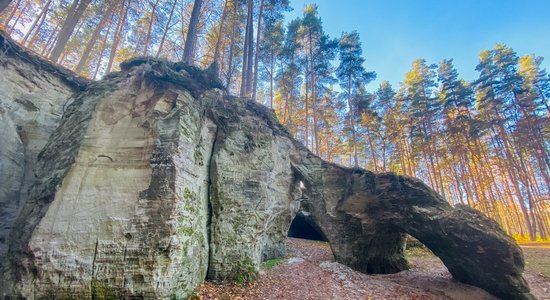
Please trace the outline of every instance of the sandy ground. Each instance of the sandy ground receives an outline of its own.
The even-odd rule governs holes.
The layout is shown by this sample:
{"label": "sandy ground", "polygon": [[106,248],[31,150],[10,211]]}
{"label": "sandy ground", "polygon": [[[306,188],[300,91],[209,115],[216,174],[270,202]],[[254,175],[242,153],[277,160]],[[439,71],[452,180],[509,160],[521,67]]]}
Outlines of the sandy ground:
{"label": "sandy ground", "polygon": [[[408,252],[408,258],[411,265],[410,270],[388,275],[367,275],[354,271],[347,267],[335,262],[328,244],[314,241],[289,238],[287,244],[289,256],[274,268],[262,271],[259,279],[252,283],[242,286],[237,284],[229,285],[215,285],[207,282],[199,287],[197,298],[204,299],[312,299],[430,299],[469,299],[473,300],[482,299],[497,299],[486,292],[478,288],[460,283],[454,280],[439,259],[429,252],[419,249]],[[539,299],[550,299],[550,278],[539,272],[529,270],[529,264],[524,276],[530,285],[533,294]],[[526,250],[526,257],[537,257],[541,255],[550,258],[550,248],[530,248]]]}

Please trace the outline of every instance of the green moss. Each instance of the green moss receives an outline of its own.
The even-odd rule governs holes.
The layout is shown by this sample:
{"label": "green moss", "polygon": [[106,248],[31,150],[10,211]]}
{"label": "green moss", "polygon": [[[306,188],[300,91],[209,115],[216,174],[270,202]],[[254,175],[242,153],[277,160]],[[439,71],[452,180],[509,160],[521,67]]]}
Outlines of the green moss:
{"label": "green moss", "polygon": [[187,200],[193,200],[191,201],[197,200],[198,197],[196,193],[187,188],[184,188],[183,195],[184,199]]}
{"label": "green moss", "polygon": [[111,290],[103,283],[95,279],[92,279],[91,285],[92,299],[97,300],[103,300],[120,299],[121,295],[117,292]]}
{"label": "green moss", "polygon": [[203,235],[202,234],[198,234],[197,233],[196,238],[199,244],[203,244],[205,241],[205,239]]}
{"label": "green moss", "polygon": [[263,264],[263,268],[267,270],[269,270],[275,267],[281,263],[284,259],[285,258],[274,258],[276,259],[271,259],[264,262]]}
{"label": "green moss", "polygon": [[187,137],[191,137],[191,133],[190,132],[185,126],[181,125],[180,128],[180,130],[183,135],[183,136]]}
{"label": "green moss", "polygon": [[229,244],[234,244],[232,245],[236,244],[237,240],[237,235],[234,233],[232,233],[229,235],[227,240]]}
{"label": "green moss", "polygon": [[232,275],[232,279],[237,283],[241,285],[253,281],[257,279],[258,275],[254,262],[248,257],[246,259],[239,261],[233,270]]}
{"label": "green moss", "polygon": [[109,219],[105,221],[104,224],[106,228],[107,232],[112,233],[114,228],[115,228],[118,222],[118,221],[111,219]]}
{"label": "green moss", "polygon": [[202,153],[203,148],[202,143],[202,137],[201,139],[197,145],[194,150],[194,154],[193,154],[195,162],[196,165],[203,166],[204,164],[204,157]]}
{"label": "green moss", "polygon": [[192,227],[186,226],[182,226],[184,227],[180,227],[178,230],[179,233],[186,236],[192,236],[194,232],[194,229]]}

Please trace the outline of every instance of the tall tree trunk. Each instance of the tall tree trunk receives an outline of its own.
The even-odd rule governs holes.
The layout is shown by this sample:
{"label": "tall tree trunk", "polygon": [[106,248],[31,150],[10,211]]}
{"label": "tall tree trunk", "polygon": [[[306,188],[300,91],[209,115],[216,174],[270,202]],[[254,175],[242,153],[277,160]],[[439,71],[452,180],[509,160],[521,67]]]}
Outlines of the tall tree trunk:
{"label": "tall tree trunk", "polygon": [[259,55],[260,49],[262,26],[263,13],[264,5],[264,0],[260,0],[260,5],[258,17],[258,22],[257,27],[255,55],[254,62],[253,86],[252,91],[253,99],[256,99],[257,94],[258,76]]}
{"label": "tall tree trunk", "polygon": [[[15,15],[19,6],[22,1],[23,0],[18,0],[14,6],[10,14],[6,19],[4,25],[5,28],[7,28],[10,21]],[[11,2],[11,0],[0,0],[0,14]]]}
{"label": "tall tree trunk", "polygon": [[402,174],[407,175],[408,171],[408,163],[407,165],[404,151],[405,152],[402,140],[398,139],[396,145],[397,150],[398,154],[398,158],[400,165]]}
{"label": "tall tree trunk", "polygon": [[348,96],[349,116],[350,128],[352,132],[352,141],[353,151],[354,167],[358,167],[359,166],[358,162],[357,145],[357,140],[355,127],[353,105],[351,99],[351,83],[352,85],[351,75],[349,75],[348,78],[348,90],[347,88]]}
{"label": "tall tree trunk", "polygon": [[249,52],[249,48],[248,46],[250,38],[250,33],[249,28],[252,22],[253,8],[253,0],[248,0],[247,7],[247,20],[245,30],[245,38],[243,48],[243,56],[242,67],[241,80],[240,97],[247,97],[247,87],[248,77],[247,79],[248,74],[247,69],[248,71],[248,62],[249,62],[248,58],[251,54]]}
{"label": "tall tree trunk", "polygon": [[[288,105],[288,93],[283,94],[285,95],[281,95],[282,101],[285,102],[281,104],[282,106],[282,124],[288,129],[289,129],[287,121]],[[284,67],[282,64],[280,71],[283,75],[283,77],[285,72]]]}
{"label": "tall tree trunk", "polygon": [[77,24],[79,21],[88,5],[90,4],[91,0],[75,0],[72,5],[66,18],[61,28],[56,42],[50,54],[49,59],[54,62],[58,61]]}
{"label": "tall tree trunk", "polygon": [[12,1],[13,0],[0,0],[0,13],[2,13],[9,5]]}
{"label": "tall tree trunk", "polygon": [[[516,191],[517,197],[525,217],[526,224],[529,232],[529,236],[531,241],[536,241],[536,230],[537,229],[533,228],[534,220],[531,219],[532,211],[529,214],[525,206],[522,195],[521,190],[518,183],[518,179],[522,181],[525,186],[528,184],[524,182],[521,177],[517,170],[517,163],[511,152],[509,142],[507,138],[505,130],[501,122],[498,123],[501,123],[498,127],[500,132],[499,136],[503,143],[503,147],[505,155],[505,161],[508,165],[508,171],[510,172],[511,180]],[[530,204],[529,210],[531,209],[533,201],[530,191],[527,189],[528,203]],[[497,114],[497,119],[501,120],[498,112]]]}
{"label": "tall tree trunk", "polygon": [[251,9],[250,22],[248,25],[249,36],[248,43],[248,55],[247,60],[248,60],[247,64],[246,87],[246,93],[248,97],[252,96],[253,73],[254,61],[253,62],[254,55],[253,57],[254,51],[254,36],[253,23],[254,1],[250,1]]}
{"label": "tall tree trunk", "polygon": [[101,19],[99,23],[94,30],[90,38],[76,67],[75,72],[80,73],[86,64],[88,60],[92,50],[96,43],[99,37],[101,32],[105,26],[107,20],[112,18],[114,6],[114,2],[107,5],[106,10]]}
{"label": "tall tree trunk", "polygon": [[45,57],[46,56],[50,53],[51,49],[57,38],[57,32],[59,28],[59,24],[56,24],[55,28],[53,29],[48,38],[40,54]]}
{"label": "tall tree trunk", "polygon": [[158,6],[159,0],[156,0],[151,9],[151,17],[149,21],[148,26],[146,37],[143,48],[142,53],[143,56],[146,56],[148,52],[149,45],[151,38],[153,25],[155,18],[156,7]]}
{"label": "tall tree trunk", "polygon": [[107,43],[107,40],[109,35],[111,31],[112,26],[114,17],[114,15],[110,18],[109,24],[107,30],[102,40],[99,53],[98,56],[98,61],[92,78],[95,80],[97,77],[103,58]]}
{"label": "tall tree trunk", "polygon": [[529,180],[523,156],[519,153],[518,160],[520,165],[520,169],[518,171],[520,177],[524,183],[526,192],[528,196],[530,218],[531,218],[533,234],[536,242],[537,228],[537,218],[535,214],[535,209],[536,203],[534,199],[534,196],[531,191],[531,187],[532,185]]}
{"label": "tall tree trunk", "polygon": [[[431,188],[437,191],[438,189],[436,185],[435,184],[434,185],[433,174],[430,169],[427,157],[427,155],[426,151],[420,151],[421,156],[423,160],[425,168],[425,174],[427,178],[428,184]],[[424,177],[423,179],[425,180],[426,178]]]}
{"label": "tall tree trunk", "polygon": [[[474,176],[471,174],[466,172],[466,168],[468,168],[468,172],[470,170],[466,155],[460,155],[458,156],[462,156],[459,160],[459,165],[462,181],[465,181],[463,185],[464,185],[464,189],[466,193],[466,197],[467,203],[470,207],[474,207],[474,197],[470,184],[470,182],[480,178],[471,178]],[[463,178],[467,175],[465,174],[469,174],[470,175],[466,177],[470,180],[464,180]]]}
{"label": "tall tree trunk", "polygon": [[[229,58],[227,72],[226,88],[228,91],[230,85],[233,72],[233,62],[234,56],[235,38],[237,27],[237,4],[235,0],[233,2],[233,10],[232,25],[230,41]],[[220,74],[222,73],[223,69],[220,69]]]}
{"label": "tall tree trunk", "polygon": [[271,51],[270,64],[270,72],[269,77],[270,75],[270,108],[273,109],[273,97],[274,79],[274,74],[273,76],[275,66],[274,65],[274,55],[273,51]]}
{"label": "tall tree trunk", "polygon": [[[20,11],[11,27],[10,26],[9,32],[12,33],[19,21],[25,12],[30,3],[26,2],[22,9]],[[9,22],[9,21],[10,20],[6,21]]]}
{"label": "tall tree trunk", "polygon": [[[228,8],[229,0],[225,0],[219,27],[217,40],[216,42],[213,60],[213,62],[218,63],[219,63],[220,57],[220,49],[222,42],[223,39],[224,41],[224,36],[223,32],[227,13]],[[221,76],[220,70],[216,70],[218,71],[218,76],[221,77],[220,74]]]}
{"label": "tall tree trunk", "polygon": [[417,176],[416,170],[417,170],[415,162],[415,158],[412,140],[411,136],[404,133],[403,132],[404,138],[403,136],[404,144],[404,156],[406,160],[408,168],[409,176]]}
{"label": "tall tree trunk", "polygon": [[445,188],[443,180],[442,169],[439,157],[436,154],[435,157],[435,161],[437,172],[437,174],[436,174],[439,180],[439,183],[440,185],[443,198],[446,198]]}
{"label": "tall tree trunk", "polygon": [[162,38],[157,52],[156,57],[157,58],[159,57],[162,51],[163,47],[170,25],[173,15],[177,2],[177,0],[173,0],[173,4],[170,11],[169,15]]}
{"label": "tall tree trunk", "polygon": [[542,102],[545,106],[548,114],[550,114],[550,107],[549,102],[546,98],[538,80],[537,79],[534,83],[534,85],[536,88],[539,95],[539,97],[541,97]]}
{"label": "tall tree trunk", "polygon": [[[500,174],[504,195],[501,196],[504,201],[507,201],[505,206],[512,208],[513,206],[513,212],[516,220],[516,224],[520,231],[521,236],[525,236],[525,230],[527,230],[526,223],[521,221],[523,217],[522,217],[520,212],[514,199],[513,194],[510,187],[513,183],[509,182],[510,177],[507,168],[502,162],[504,161],[498,158],[499,153],[497,153],[496,165],[498,169],[498,174]],[[484,150],[480,141],[476,139],[473,142],[473,148],[469,146],[472,158],[473,165],[477,166],[476,160],[473,160],[475,156],[479,157],[477,161],[490,162],[489,154]],[[482,163],[480,165],[486,177],[490,178],[493,185],[497,185],[497,178],[493,171],[489,169],[490,167]],[[494,141],[489,143],[495,144]],[[479,178],[480,181],[484,179]],[[495,151],[499,151],[495,149]]]}
{"label": "tall tree trunk", "polygon": [[311,32],[308,34],[309,42],[310,61],[311,87],[312,110],[313,122],[313,138],[315,145],[315,154],[319,157],[319,146],[318,129],[317,108],[316,77],[316,73],[314,59],[313,43],[312,39]]}
{"label": "tall tree trunk", "polygon": [[289,98],[287,93],[284,98],[283,113],[282,121],[283,125],[289,129],[290,132],[290,129],[288,121],[288,113],[289,109],[288,106]]}
{"label": "tall tree trunk", "polygon": [[374,168],[374,172],[378,172],[378,164],[377,159],[375,153],[374,143],[373,143],[370,129],[367,129],[367,137],[371,154],[371,156],[373,160]]}
{"label": "tall tree trunk", "polygon": [[120,8],[118,20],[110,50],[109,59],[105,72],[106,74],[110,72],[115,59],[118,47],[120,42],[121,36],[124,32],[124,26],[126,22],[127,15],[130,4],[130,0],[123,0],[122,4]]}
{"label": "tall tree trunk", "polygon": [[[458,164],[450,168],[453,170],[453,175],[455,179],[455,183],[457,187],[459,200],[462,204],[469,203],[473,198],[472,193],[469,187],[468,183],[463,180],[465,172],[465,160],[464,155],[455,155],[455,153],[451,153],[452,157],[452,161]],[[464,200],[464,194],[462,191],[463,189],[466,194],[466,203]]]}
{"label": "tall tree trunk", "polygon": [[387,167],[387,149],[388,145],[386,133],[384,133],[384,137],[382,139],[382,172],[388,172]]}
{"label": "tall tree trunk", "polygon": [[[35,37],[38,32],[44,21],[51,2],[51,0],[48,0],[39,14],[35,19],[27,32],[21,42],[21,44],[25,44],[28,39],[33,31],[35,31]],[[36,28],[39,21],[40,21],[40,26],[37,27],[39,28]]]}
{"label": "tall tree trunk", "polygon": [[306,53],[305,54],[305,58],[306,62],[305,67],[305,77],[304,75],[305,81],[305,139],[304,143],[307,149],[308,147],[309,149],[309,75],[310,72],[309,67],[308,58],[308,54],[306,49],[304,49]]}
{"label": "tall tree trunk", "polygon": [[198,27],[200,12],[202,5],[203,0],[195,0],[194,3],[192,12],[189,26],[186,38],[183,56],[183,62],[188,64],[192,64],[194,59],[193,55],[194,51],[195,43],[196,43]]}
{"label": "tall tree trunk", "polygon": [[[288,112],[288,128],[291,134],[296,134],[293,136],[297,137],[297,131],[295,128],[293,116],[293,102],[295,98],[294,89],[290,89],[289,96],[287,97],[285,105],[287,106]],[[295,63],[294,58],[293,56],[292,61],[292,63]]]}
{"label": "tall tree trunk", "polygon": [[[43,26],[44,26],[49,9],[48,9],[43,15],[41,20],[33,34],[27,44],[27,47],[31,47],[35,45],[36,45],[36,41],[39,36],[40,31],[41,31]],[[58,27],[56,25],[56,31]]]}
{"label": "tall tree trunk", "polygon": [[[62,65],[65,59],[69,53],[68,49],[64,48],[60,57],[57,63]],[[79,32],[84,24],[86,24],[83,22],[79,22],[77,28],[73,31]]]}
{"label": "tall tree trunk", "polygon": [[330,140],[330,134],[328,126],[325,126],[326,135],[325,140],[326,138],[325,144],[326,142],[326,159],[329,161],[331,161],[332,157],[332,152]]}
{"label": "tall tree trunk", "polygon": [[[524,219],[528,232],[530,240],[534,241],[536,238],[532,226],[530,215],[528,209],[525,205],[522,195],[521,190],[518,183],[519,176],[517,174],[516,169],[512,161],[512,157],[508,147],[509,145],[507,139],[505,129],[500,123],[497,127],[499,131],[499,134],[494,134],[499,136],[504,145],[502,147],[505,155],[503,160],[506,165],[506,170],[513,188],[514,188]],[[498,113],[496,115],[497,121],[498,119],[501,124],[501,119]],[[495,142],[494,148],[498,151],[499,147]]]}
{"label": "tall tree trunk", "polygon": [[226,41],[225,35],[220,46],[221,48],[221,54],[219,58],[219,62],[217,64],[216,62],[217,72],[217,76],[220,80],[222,77],[222,70],[224,69],[226,60],[227,58],[225,54],[226,53],[225,48],[226,50],[227,39]]}

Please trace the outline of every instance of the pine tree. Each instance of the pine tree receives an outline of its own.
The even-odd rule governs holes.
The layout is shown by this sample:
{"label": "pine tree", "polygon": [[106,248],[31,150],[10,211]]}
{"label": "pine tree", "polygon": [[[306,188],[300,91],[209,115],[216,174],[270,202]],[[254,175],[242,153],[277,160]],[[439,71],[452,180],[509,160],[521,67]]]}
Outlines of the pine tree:
{"label": "pine tree", "polygon": [[439,129],[436,122],[441,108],[433,93],[436,86],[435,75],[435,65],[428,65],[424,59],[418,59],[413,62],[411,70],[405,75],[404,86],[405,90],[404,99],[406,102],[405,106],[414,122],[410,124],[412,147],[414,156],[418,155],[422,160],[425,167],[425,176],[427,177],[429,184],[439,192],[445,195],[442,182],[441,172],[437,166],[438,142],[437,137],[439,133]]}
{"label": "pine tree", "polygon": [[[230,1],[226,0],[222,2],[224,3],[222,14],[220,21],[217,38],[216,44],[215,46],[213,62],[217,68],[219,68],[220,57],[220,53],[222,45],[222,41],[224,40],[224,29],[229,9],[229,5]],[[220,69],[218,69],[218,76],[220,75]]]}
{"label": "pine tree", "polygon": [[269,99],[270,107],[273,108],[274,88],[274,81],[277,61],[281,58],[283,48],[284,36],[284,26],[282,21],[277,21],[279,22],[266,24],[266,28],[264,30],[264,37],[262,40],[262,45],[260,49],[261,54],[260,59],[261,62],[264,66],[264,73],[269,83]]}
{"label": "pine tree", "polygon": [[189,26],[186,37],[183,57],[182,61],[188,64],[192,64],[194,59],[193,55],[197,37],[198,26],[199,22],[199,18],[203,0],[194,0],[194,3],[192,12]]}
{"label": "pine tree", "polygon": [[252,0],[248,0],[247,5],[247,17],[245,31],[245,36],[243,48],[243,57],[242,64],[241,81],[240,96],[243,97],[250,96],[251,88],[250,90],[251,84],[250,85],[253,67],[252,63],[254,39],[253,32],[253,17],[254,11],[253,7],[254,1]]}
{"label": "pine tree", "polygon": [[354,166],[358,167],[357,135],[355,130],[354,109],[352,102],[352,99],[357,92],[355,87],[357,87],[359,83],[365,84],[373,80],[376,76],[374,72],[366,72],[363,66],[365,60],[362,56],[362,51],[361,44],[359,40],[359,34],[355,31],[348,34],[344,33],[341,38],[339,43],[340,63],[336,71],[337,76],[344,91],[348,104],[349,111],[348,114],[348,120],[352,136],[351,141],[351,145],[353,148],[353,158]]}
{"label": "pine tree", "polygon": [[542,57],[536,57],[533,55],[526,55],[519,58],[519,74],[524,78],[524,89],[531,94],[534,102],[533,104],[537,106],[534,110],[546,109],[546,113],[550,115],[550,78],[545,69],[541,69],[541,66],[543,59]]}
{"label": "pine tree", "polygon": [[25,44],[33,32],[34,32],[33,37],[30,44],[32,45],[34,40],[44,23],[45,22],[48,11],[52,2],[52,0],[48,0],[44,5],[44,6],[40,11],[40,12],[36,17],[30,28],[23,38],[21,42],[21,44]]}
{"label": "pine tree", "polygon": [[168,18],[160,41],[156,55],[156,58],[160,57],[161,54],[169,31],[172,26],[173,26],[172,21],[172,17],[173,19],[175,9],[178,2],[177,0],[172,0],[172,5],[170,5],[170,9],[168,14]]}
{"label": "pine tree", "polygon": [[283,19],[282,13],[289,10],[289,0],[260,0],[260,6],[258,15],[256,37],[257,37],[254,60],[254,68],[252,84],[252,98],[256,99],[258,84],[259,66],[261,53],[261,48],[264,29],[262,25],[267,28],[273,28],[275,23]]}
{"label": "pine tree", "polygon": [[118,19],[116,27],[110,47],[109,57],[106,69],[106,73],[109,73],[111,70],[117,54],[120,43],[122,42],[123,34],[125,31],[125,27],[130,6],[130,0],[124,0],[119,8],[117,17]]}
{"label": "pine tree", "polygon": [[[388,81],[383,81],[376,92],[375,104],[374,106],[378,115],[380,118],[379,123],[379,127],[381,162],[381,171],[385,172],[390,170],[395,172],[399,169],[391,166],[391,155],[393,155],[395,146],[392,145],[392,137],[396,136],[395,132],[399,131],[399,126],[393,122],[395,119],[397,113],[395,100],[396,93]],[[403,168],[400,172],[404,173]]]}
{"label": "pine tree", "polygon": [[278,91],[277,92],[279,99],[279,105],[278,112],[279,120],[285,125],[291,134],[295,136],[297,132],[296,124],[294,120],[299,94],[299,87],[302,83],[301,73],[301,69],[298,63],[298,53],[301,47],[298,36],[298,32],[301,25],[301,19],[294,19],[287,26],[284,44],[281,53],[281,66],[278,70],[276,77]]}
{"label": "pine tree", "polygon": [[69,40],[69,39],[74,31],[77,24],[84,13],[89,4],[90,4],[91,0],[74,0],[69,10],[69,12],[58,34],[58,36],[54,46],[49,56],[49,60],[56,62],[58,61]]}
{"label": "pine tree", "polygon": [[[530,239],[534,241],[536,237],[536,226],[532,193],[529,189],[525,178],[521,173],[520,166],[522,154],[515,153],[514,142],[510,134],[514,127],[514,122],[517,117],[517,111],[514,111],[512,106],[513,100],[521,91],[522,80],[517,71],[518,58],[514,51],[502,44],[497,44],[493,50],[483,51],[480,55],[480,62],[476,68],[480,72],[480,76],[476,83],[476,105],[483,117],[485,124],[492,134],[491,139],[492,149],[497,157],[501,157],[503,164],[502,172],[506,172],[520,205]],[[521,185],[527,188],[522,190]]]}
{"label": "pine tree", "polygon": [[[306,146],[309,146],[310,142],[310,131],[311,133],[312,143],[312,148],[315,149],[316,154],[318,154],[315,138],[317,135],[317,120],[316,116],[317,112],[316,105],[316,86],[315,53],[318,47],[320,37],[322,34],[322,27],[320,18],[318,17],[317,6],[313,4],[305,5],[302,20],[302,24],[299,30],[303,53],[303,57],[305,68],[305,102],[305,132],[304,141]],[[313,116],[312,126],[310,127],[310,117]]]}
{"label": "pine tree", "polygon": [[102,16],[99,22],[96,26],[81,56],[80,56],[78,65],[76,67],[75,72],[80,73],[88,61],[91,52],[99,37],[101,32],[104,28],[107,23],[111,18],[114,10],[115,2],[113,1],[111,2],[107,1],[104,3],[105,9],[100,15]]}
{"label": "pine tree", "polygon": [[[469,85],[458,77],[458,73],[453,65],[453,60],[442,60],[437,71],[440,86],[436,96],[442,105],[442,112],[443,124],[446,128],[440,133],[445,135],[446,147],[452,159],[452,164],[457,165],[459,169],[452,169],[451,172],[454,177],[454,187],[458,203],[467,203],[472,207],[476,207],[475,201],[485,202],[485,198],[480,196],[479,192],[481,191],[478,185],[481,178],[475,158],[476,153],[472,149],[474,135],[471,133],[473,129],[474,121],[472,113],[474,98],[473,91]],[[466,201],[462,200],[464,192],[466,195]]]}

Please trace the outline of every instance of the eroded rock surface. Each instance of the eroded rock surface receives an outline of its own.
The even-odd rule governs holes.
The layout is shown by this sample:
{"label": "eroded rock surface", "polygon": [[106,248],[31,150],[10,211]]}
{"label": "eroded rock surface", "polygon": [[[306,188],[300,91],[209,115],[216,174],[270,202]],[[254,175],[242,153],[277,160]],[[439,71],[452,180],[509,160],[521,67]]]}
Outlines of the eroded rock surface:
{"label": "eroded rock surface", "polygon": [[[522,275],[523,261],[520,249],[497,225],[473,210],[452,207],[433,191],[417,180],[391,174],[376,174],[360,169],[348,169],[322,161],[289,135],[269,110],[249,100],[227,97],[215,88],[220,85],[209,74],[188,66],[147,59],[136,59],[122,65],[122,71],[90,84],[70,98],[68,93],[43,94],[47,103],[59,99],[64,117],[36,149],[36,159],[28,166],[26,160],[27,146],[13,117],[0,119],[0,125],[10,138],[0,146],[1,185],[0,196],[7,198],[19,197],[25,205],[11,231],[7,258],[3,260],[0,287],[1,295],[30,298],[184,298],[203,280],[227,281],[253,278],[261,261],[285,255],[285,240],[291,221],[298,211],[311,218],[329,242],[337,261],[362,272],[391,273],[408,268],[403,252],[404,235],[408,233],[417,238],[439,256],[456,279],[482,288],[502,298],[528,300],[531,296]],[[27,175],[29,192],[22,192],[18,184]],[[0,108],[8,107],[15,99],[0,98]],[[18,84],[2,78],[2,87],[10,86]],[[24,169],[32,166],[31,177]],[[18,79],[24,83],[29,74]],[[0,215],[10,213],[3,207]],[[55,126],[44,119],[37,120]]]}
{"label": "eroded rock surface", "polygon": [[74,92],[81,90],[86,81],[59,67],[53,65],[21,49],[12,41],[0,32],[0,80],[1,84],[0,93],[0,127],[2,131],[2,137],[0,141],[0,259],[7,253],[7,239],[16,218],[27,197],[27,193],[34,180],[33,176],[38,154],[46,144],[51,134],[59,124],[64,109],[64,105]]}
{"label": "eroded rock surface", "polygon": [[323,162],[314,156],[300,161],[296,168],[296,172],[305,185],[303,209],[308,211],[321,228],[327,237],[337,261],[360,271],[368,273],[394,273],[409,268],[404,255],[404,234],[407,233],[417,238],[441,259],[455,279],[465,283],[480,287],[503,299],[532,299],[526,282],[521,275],[524,268],[522,251],[512,238],[506,235],[498,225],[472,209],[464,207],[453,208],[439,195],[417,179],[391,174],[375,174],[361,169],[347,169]]}

